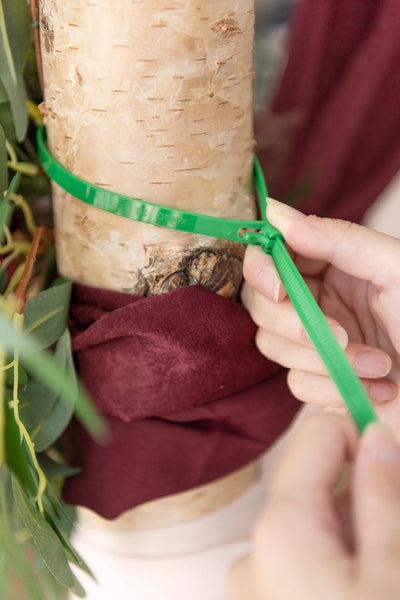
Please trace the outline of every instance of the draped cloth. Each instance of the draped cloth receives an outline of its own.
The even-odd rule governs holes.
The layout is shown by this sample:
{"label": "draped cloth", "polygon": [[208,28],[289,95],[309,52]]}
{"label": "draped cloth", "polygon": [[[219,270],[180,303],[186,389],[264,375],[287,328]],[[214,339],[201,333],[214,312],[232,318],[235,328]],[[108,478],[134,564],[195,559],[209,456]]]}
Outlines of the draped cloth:
{"label": "draped cloth", "polygon": [[63,495],[68,502],[87,506],[109,519],[132,507],[152,499],[190,489],[216,479],[241,467],[261,454],[287,426],[297,409],[297,402],[287,394],[285,380],[279,367],[263,358],[254,345],[255,327],[243,306],[196,285],[148,298],[76,285],[71,312],[71,330],[78,371],[108,423],[111,439],[105,446],[96,444],[77,422],[73,422],[65,439],[69,463],[84,467],[82,472],[67,480]]}
{"label": "draped cloth", "polygon": [[[290,31],[290,44],[286,67],[282,75],[271,109],[259,119],[259,129],[268,135],[268,127],[277,139],[283,130],[285,141],[270,142],[268,148],[260,152],[259,157],[266,174],[271,196],[296,202],[307,212],[359,221],[365,211],[385,187],[400,168],[400,39],[397,25],[400,18],[400,3],[396,0],[365,2],[357,0],[301,0],[295,8]],[[290,115],[299,117],[290,137],[287,131]]]}
{"label": "draped cloth", "polygon": [[[73,504],[85,505],[109,519],[141,503],[201,485],[231,472],[259,456],[287,426],[299,406],[286,388],[286,372],[262,357],[254,346],[255,327],[242,305],[218,296],[197,285],[152,298],[140,298],[125,294],[76,286],[71,312],[73,346],[80,375],[108,423],[112,438],[106,446],[98,446],[76,422],[72,423],[65,440],[69,463],[82,466],[82,472],[66,480],[63,497]],[[277,143],[266,149],[260,142],[259,155],[273,197],[296,199],[305,211],[357,221],[400,167],[400,37],[396,28],[400,18],[399,1],[367,2],[356,0],[301,0],[294,11],[287,64],[270,113],[258,122],[259,131],[274,131]],[[293,114],[300,115],[290,136],[287,124]]]}

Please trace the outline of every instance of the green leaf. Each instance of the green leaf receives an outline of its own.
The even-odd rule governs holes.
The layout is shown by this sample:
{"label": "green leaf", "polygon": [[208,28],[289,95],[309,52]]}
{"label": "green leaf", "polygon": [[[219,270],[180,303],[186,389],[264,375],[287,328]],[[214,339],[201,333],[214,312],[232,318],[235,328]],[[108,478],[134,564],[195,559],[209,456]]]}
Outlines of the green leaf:
{"label": "green leaf", "polygon": [[[14,123],[13,116],[10,103],[8,102],[0,102],[0,124],[4,131],[6,138],[12,143],[16,144],[17,140],[14,127]],[[1,79],[0,84],[1,86]]]}
{"label": "green leaf", "polygon": [[0,201],[3,197],[4,192],[8,186],[7,165],[7,161],[6,140],[3,128],[0,123]]}
{"label": "green leaf", "polygon": [[24,444],[20,441],[20,433],[17,425],[15,421],[13,413],[6,401],[5,406],[5,439],[6,461],[9,467],[32,496],[35,496],[37,489],[37,481],[31,469],[31,465],[29,457]]}
{"label": "green leaf", "polygon": [[26,106],[26,96],[22,73],[23,66],[20,60],[18,48],[16,40],[17,39],[13,16],[8,4],[7,0],[0,0],[0,80],[6,91],[8,99],[10,103],[13,116],[15,130],[17,139],[21,142],[26,134],[28,120],[28,116]]}
{"label": "green leaf", "polygon": [[65,282],[47,289],[35,296],[26,303],[24,310],[24,330],[28,333],[32,333],[39,348],[45,348],[50,346],[58,340],[66,329],[68,316],[72,285],[70,281]]}
{"label": "green leaf", "polygon": [[92,578],[96,580],[92,572],[86,563],[71,545],[68,538],[69,538],[73,526],[73,522],[71,522],[71,517],[68,513],[68,511],[71,507],[65,505],[60,498],[56,496],[50,485],[49,487],[49,496],[51,503],[51,515],[47,509],[46,512],[46,518],[58,536],[67,553],[68,560],[85,572]]}
{"label": "green leaf", "polygon": [[[20,585],[22,584],[27,594],[29,594],[29,600],[45,600],[45,596],[37,579],[34,575],[32,568],[25,554],[24,549],[15,539],[15,534],[9,527],[6,516],[0,510],[0,547],[6,552],[8,560],[8,565],[11,566],[17,575]],[[21,598],[20,593],[20,589],[17,597]]]}
{"label": "green leaf", "polygon": [[[40,452],[46,449],[56,441],[67,427],[73,412],[73,404],[65,402],[61,396],[48,389],[39,383],[31,380],[26,389],[20,394],[21,408],[21,418],[28,429],[35,446],[36,451]],[[54,357],[59,363],[64,375],[75,381],[75,395],[77,391],[77,382],[73,363],[69,331],[65,330],[58,343]]]}
{"label": "green leaf", "polygon": [[19,61],[22,68],[24,67],[27,61],[32,41],[31,30],[31,16],[27,0],[11,0],[9,3],[9,7],[13,21],[17,47],[18,49]]}
{"label": "green leaf", "polygon": [[0,310],[0,339],[4,349],[8,352],[18,351],[22,365],[36,380],[44,384],[62,398],[67,403],[73,406],[78,417],[90,433],[99,439],[104,439],[106,432],[105,423],[100,415],[81,386],[76,384],[76,379],[70,376],[66,376],[62,368],[54,357],[46,351],[40,351],[31,336],[17,332],[5,315]]}
{"label": "green leaf", "polygon": [[17,479],[13,478],[12,482],[15,504],[23,523],[27,527],[40,554],[49,570],[60,583],[69,589],[76,586],[76,579],[68,563],[64,549],[58,537],[52,528],[41,514],[32,501],[25,493]]}
{"label": "green leaf", "polygon": [[[19,364],[18,366],[18,385],[23,387],[27,387],[26,386],[28,382],[28,378],[27,374],[23,368]],[[14,369],[12,368],[8,368],[6,372],[6,383],[7,387],[13,387],[14,379]],[[13,359],[8,359],[11,360]]]}
{"label": "green leaf", "polygon": [[54,460],[45,453],[41,451],[37,456],[39,464],[48,479],[59,478],[63,479],[71,476],[80,473],[82,469],[77,467],[70,467],[67,465],[58,462]]}
{"label": "green leaf", "polygon": [[[19,61],[22,68],[23,68],[27,61],[31,44],[31,19],[28,4],[25,0],[12,0],[9,6],[10,13],[14,27],[16,46],[18,50]],[[0,82],[0,102],[8,101],[8,97],[4,87]]]}

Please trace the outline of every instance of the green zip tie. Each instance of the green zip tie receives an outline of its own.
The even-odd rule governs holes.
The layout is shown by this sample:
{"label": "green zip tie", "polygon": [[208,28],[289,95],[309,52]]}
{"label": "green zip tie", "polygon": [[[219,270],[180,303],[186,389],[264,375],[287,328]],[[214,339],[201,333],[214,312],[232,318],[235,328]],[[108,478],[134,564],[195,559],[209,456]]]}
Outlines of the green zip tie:
{"label": "green zip tie", "polygon": [[266,220],[267,189],[261,167],[256,157],[254,157],[254,177],[261,213],[263,220],[238,220],[218,218],[169,208],[118,194],[89,183],[73,175],[54,159],[47,149],[45,127],[38,127],[37,138],[39,158],[43,168],[50,178],[68,193],[88,204],[116,215],[154,225],[192,233],[226,239],[246,244],[260,245],[266,253],[271,255],[288,294],[310,338],[338,389],[353,419],[361,433],[369,423],[377,420],[376,412],[365,390],[329,326],[323,314],[292,260],[285,247],[283,235]]}

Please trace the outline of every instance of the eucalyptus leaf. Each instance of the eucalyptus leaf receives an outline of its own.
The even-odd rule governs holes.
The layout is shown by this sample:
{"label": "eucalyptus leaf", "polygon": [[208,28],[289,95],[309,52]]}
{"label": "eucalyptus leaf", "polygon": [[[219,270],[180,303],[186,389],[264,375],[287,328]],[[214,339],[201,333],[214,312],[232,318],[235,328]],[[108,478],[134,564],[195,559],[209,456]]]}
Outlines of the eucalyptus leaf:
{"label": "eucalyptus leaf", "polygon": [[37,456],[39,464],[48,479],[59,478],[65,478],[80,473],[83,469],[76,467],[71,467],[62,463],[57,462],[50,457],[44,452],[40,452]]}
{"label": "eucalyptus leaf", "polygon": [[[27,387],[26,386],[28,382],[28,377],[26,372],[22,367],[21,365],[18,365],[18,385],[23,387]],[[6,372],[6,385],[9,387],[13,387],[14,381],[14,369],[12,368],[8,368]]]}
{"label": "eucalyptus leaf", "polygon": [[24,330],[28,333],[32,333],[39,348],[45,348],[50,346],[58,340],[66,329],[68,316],[72,285],[70,281],[67,281],[43,291],[32,298],[25,304],[24,313]]}
{"label": "eucalyptus leaf", "polygon": [[21,583],[28,595],[23,595],[31,600],[46,600],[46,597],[37,578],[36,578],[23,548],[15,539],[14,533],[10,528],[5,516],[0,510],[0,547],[6,552],[8,559],[8,565],[12,565],[14,571],[17,575],[19,581],[17,598],[21,598]]}
{"label": "eucalyptus leaf", "polygon": [[19,62],[22,68],[24,67],[27,61],[32,42],[31,29],[31,16],[27,0],[9,0],[9,7],[14,26],[15,36],[19,58]]}
{"label": "eucalyptus leaf", "polygon": [[[67,427],[73,413],[73,405],[64,401],[60,395],[46,388],[38,382],[33,380],[20,395],[21,405],[21,418],[29,430],[31,438],[35,445],[36,451],[40,452],[46,449],[56,441]],[[54,357],[58,362],[63,371],[63,374],[75,382],[76,394],[78,386],[73,363],[69,331],[65,330],[58,343]]]}
{"label": "eucalyptus leaf", "polygon": [[7,0],[0,0],[0,80],[4,87],[10,104],[13,117],[16,136],[19,141],[22,141],[26,134],[28,120],[28,116],[26,106],[26,96],[24,83],[22,75],[22,70],[23,66],[20,60],[19,52],[16,40],[16,31],[12,13]]}
{"label": "eucalyptus leaf", "polygon": [[[50,515],[48,511],[46,511],[46,518],[58,536],[63,546],[67,552],[68,560],[86,573],[95,580],[93,573],[85,562],[77,552],[71,545],[68,540],[73,524],[70,520],[70,517],[67,513],[68,507],[53,493],[52,495],[52,488],[49,486],[49,497],[51,497],[52,509],[53,515]],[[65,527],[66,520],[69,527]]]}
{"label": "eucalyptus leaf", "polygon": [[[6,101],[7,102],[0,102],[0,125],[2,126],[5,135],[9,142],[15,144],[17,143],[16,132],[15,134],[14,123],[13,114],[12,114],[10,102]],[[1,85],[1,79],[0,82]]]}
{"label": "eucalyptus leaf", "polygon": [[0,293],[3,293],[4,290],[7,282],[7,270],[5,269],[1,269],[0,267]]}
{"label": "eucalyptus leaf", "polygon": [[3,128],[0,123],[0,201],[3,197],[4,192],[8,186],[7,162],[6,140]]}
{"label": "eucalyptus leaf", "polygon": [[76,378],[66,375],[56,359],[46,351],[41,351],[31,336],[16,331],[4,313],[0,311],[0,339],[4,349],[8,352],[18,351],[22,365],[32,376],[58,394],[67,403],[73,406],[77,416],[90,433],[98,439],[105,439],[106,429],[104,421],[80,384],[76,385]]}
{"label": "eucalyptus leaf", "polygon": [[[20,64],[22,68],[26,63],[31,45],[31,19],[28,4],[26,0],[13,0],[8,4],[14,27],[15,35],[15,40]],[[8,97],[4,87],[0,82],[0,102],[7,101]]]}
{"label": "eucalyptus leaf", "polygon": [[20,481],[29,492],[31,496],[35,496],[37,489],[37,482],[36,478],[33,474],[29,457],[24,443],[21,443],[19,430],[14,418],[13,413],[6,402],[4,407],[5,413],[5,439],[6,461],[10,469],[13,471]]}
{"label": "eucalyptus leaf", "polygon": [[84,598],[86,597],[86,593],[84,589],[77,579],[75,577],[75,583],[73,587],[71,589],[72,594],[77,597],[80,598]]}
{"label": "eucalyptus leaf", "polygon": [[51,527],[36,507],[33,502],[25,493],[23,489],[17,480],[14,477],[12,481],[15,505],[24,524],[28,529],[39,552],[47,567],[57,580],[63,585],[68,588],[76,587],[76,579],[68,563],[64,549],[58,537]]}
{"label": "eucalyptus leaf", "polygon": [[45,420],[52,409],[57,396],[57,393],[34,379],[29,377],[27,386],[19,393],[20,405],[20,412],[21,418],[29,433],[32,439],[33,431],[40,426],[41,422]]}

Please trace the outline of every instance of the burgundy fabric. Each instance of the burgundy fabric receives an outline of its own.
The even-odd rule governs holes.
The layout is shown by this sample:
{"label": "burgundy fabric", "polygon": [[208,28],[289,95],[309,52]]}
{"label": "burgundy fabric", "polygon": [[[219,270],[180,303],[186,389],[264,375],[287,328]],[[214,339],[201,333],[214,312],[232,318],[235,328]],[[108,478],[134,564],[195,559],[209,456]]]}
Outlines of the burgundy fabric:
{"label": "burgundy fabric", "polygon": [[[301,0],[295,8],[291,26],[289,56],[273,105],[271,118],[285,123],[285,114],[301,113],[302,119],[295,136],[291,152],[276,183],[273,173],[269,179],[269,188],[272,197],[300,199],[303,208],[308,212],[358,221],[368,207],[400,168],[400,37],[397,30],[400,17],[400,3],[396,0],[388,0],[375,2],[354,0]],[[273,149],[260,155],[261,162],[267,173]],[[298,196],[293,191],[297,186]]]}
{"label": "burgundy fabric", "polygon": [[140,503],[204,484],[241,467],[262,453],[287,426],[297,409],[298,403],[288,395],[282,369],[262,357],[254,345],[255,327],[243,306],[212,293],[200,286],[191,286],[155,297],[145,298],[76,285],[71,312],[71,329],[78,370],[90,393],[106,418],[111,432],[111,440],[104,446],[97,445],[76,422],[72,424],[65,441],[69,462],[83,467],[83,472],[67,480],[63,495],[69,503],[88,506],[106,518],[112,518]]}

